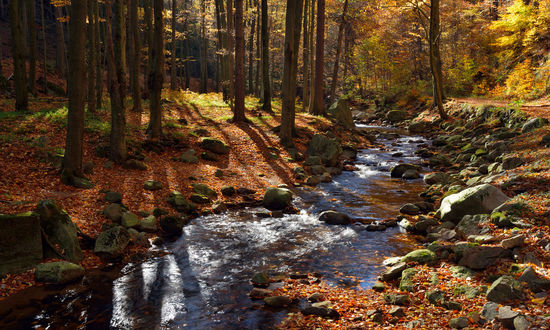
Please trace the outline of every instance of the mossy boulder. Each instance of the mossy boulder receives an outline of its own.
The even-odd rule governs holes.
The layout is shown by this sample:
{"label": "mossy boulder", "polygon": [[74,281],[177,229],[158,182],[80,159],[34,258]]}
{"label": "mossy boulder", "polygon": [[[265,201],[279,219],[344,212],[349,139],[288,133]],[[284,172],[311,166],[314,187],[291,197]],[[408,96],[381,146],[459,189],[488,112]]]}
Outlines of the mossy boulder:
{"label": "mossy boulder", "polygon": [[417,165],[405,163],[403,164],[399,164],[390,169],[390,173],[391,177],[396,178],[400,178],[409,170],[420,171],[421,167]]}
{"label": "mossy boulder", "polygon": [[154,180],[149,180],[144,183],[144,189],[150,191],[154,191],[162,189],[162,183]]}
{"label": "mossy boulder", "polygon": [[292,192],[288,189],[284,188],[268,188],[264,194],[263,203],[264,207],[270,210],[281,210],[289,206],[290,206],[293,196]]}
{"label": "mossy boulder", "polygon": [[27,270],[42,260],[43,256],[43,251],[41,235],[40,216],[34,212],[27,212],[25,213],[10,215],[0,215],[0,277],[7,273],[14,273]]}
{"label": "mossy boulder", "polygon": [[130,241],[130,235],[126,229],[120,226],[116,226],[101,233],[96,240],[94,249],[94,253],[106,258],[107,259],[113,259],[121,257]]}
{"label": "mossy boulder", "polygon": [[176,236],[181,234],[184,226],[189,222],[188,218],[181,216],[173,216],[169,215],[161,218],[160,222],[160,226],[164,232],[170,235],[174,235]]}
{"label": "mossy boulder", "polygon": [[491,285],[487,291],[487,300],[497,303],[502,304],[515,300],[522,298],[522,287],[521,283],[512,277],[513,276],[505,275],[499,278]]}
{"label": "mossy boulder", "polygon": [[307,151],[308,156],[319,156],[325,166],[334,167],[338,165],[340,155],[342,154],[342,148],[339,142],[335,139],[331,139],[325,136],[320,134],[315,134],[312,138],[308,146]]}
{"label": "mossy boulder", "polygon": [[437,256],[436,255],[433,251],[426,249],[419,249],[408,253],[408,254],[403,257],[403,261],[406,262],[416,262],[422,264],[429,264],[433,263],[437,260]]}
{"label": "mossy boulder", "polygon": [[221,140],[209,137],[205,137],[200,139],[200,146],[204,149],[208,151],[212,152],[216,154],[227,154],[231,151],[230,150],[229,146],[227,145],[222,141]]}
{"label": "mossy boulder", "polygon": [[81,266],[70,262],[64,261],[54,262],[44,263],[37,265],[35,272],[35,277],[36,281],[41,282],[51,283],[58,284],[65,284],[76,281],[84,276],[84,268]]}
{"label": "mossy boulder", "polygon": [[495,208],[504,203],[509,199],[501,190],[489,184],[483,184],[468,188],[458,193],[446,197],[442,200],[440,209],[439,210],[442,221],[451,221],[457,223],[466,215],[485,214],[491,213]]}
{"label": "mossy boulder", "polygon": [[340,98],[330,106],[328,110],[328,114],[334,117],[338,123],[348,129],[354,128],[355,126],[352,115],[351,108],[348,101],[344,98]]}
{"label": "mossy boulder", "polygon": [[169,196],[168,201],[177,211],[185,213],[190,213],[195,210],[196,210],[197,206],[193,203],[187,200],[183,194],[182,194],[178,191],[172,191]]}
{"label": "mossy boulder", "polygon": [[125,227],[126,228],[135,228],[139,226],[140,224],[140,220],[137,215],[131,212],[124,212],[121,218],[121,225]]}
{"label": "mossy boulder", "polygon": [[405,269],[402,273],[401,280],[399,285],[399,289],[402,291],[407,291],[412,292],[414,288],[414,283],[413,279],[414,277],[418,272],[418,270],[414,268],[407,268],[409,269]]}
{"label": "mossy boulder", "polygon": [[393,123],[397,123],[402,121],[406,119],[407,115],[407,114],[405,111],[401,110],[391,110],[386,114],[386,118],[389,122]]}
{"label": "mossy boulder", "polygon": [[190,186],[192,186],[194,193],[210,198],[214,198],[217,196],[217,192],[212,189],[205,184],[199,183],[194,183]]}

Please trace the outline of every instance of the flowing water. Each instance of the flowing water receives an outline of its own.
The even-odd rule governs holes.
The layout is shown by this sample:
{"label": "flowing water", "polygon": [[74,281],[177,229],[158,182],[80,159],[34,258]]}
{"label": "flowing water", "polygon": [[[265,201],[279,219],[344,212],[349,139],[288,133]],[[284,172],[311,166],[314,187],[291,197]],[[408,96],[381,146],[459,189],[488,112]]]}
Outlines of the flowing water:
{"label": "flowing water", "polygon": [[[129,264],[120,271],[90,274],[83,284],[72,285],[62,290],[50,287],[33,288],[0,303],[0,328],[74,328],[81,324],[90,329],[116,328],[123,329],[188,328],[196,329],[229,328],[261,328],[276,324],[286,315],[286,310],[277,311],[264,309],[261,304],[251,301],[247,295],[251,288],[248,280],[256,271],[266,271],[271,274],[294,272],[318,272],[330,284],[351,287],[369,288],[382,270],[382,262],[385,257],[404,253],[412,248],[398,227],[381,232],[367,232],[362,224],[346,226],[329,226],[317,220],[319,212],[330,209],[344,212],[364,222],[395,218],[400,204],[417,200],[422,186],[421,180],[406,181],[390,178],[389,169],[398,162],[420,162],[413,154],[418,144],[426,142],[421,138],[402,135],[395,140],[391,130],[364,126],[359,129],[384,131],[378,140],[384,147],[360,151],[356,164],[358,171],[344,173],[335,177],[333,182],[322,184],[313,190],[297,189],[295,203],[302,212],[280,218],[261,218],[256,215],[263,209],[248,209],[197,218],[184,228],[184,233],[179,239],[161,247],[172,253],[140,263]],[[403,153],[402,157],[392,157],[395,152]]]}

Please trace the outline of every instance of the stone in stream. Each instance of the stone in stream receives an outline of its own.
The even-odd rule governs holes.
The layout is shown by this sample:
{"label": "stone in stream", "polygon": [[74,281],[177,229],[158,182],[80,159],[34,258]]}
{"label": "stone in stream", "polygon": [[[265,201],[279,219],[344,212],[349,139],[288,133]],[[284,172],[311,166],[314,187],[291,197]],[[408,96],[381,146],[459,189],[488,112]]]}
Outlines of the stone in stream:
{"label": "stone in stream", "polygon": [[420,173],[416,170],[408,170],[403,173],[402,178],[408,180],[412,180],[420,178]]}
{"label": "stone in stream", "polygon": [[390,173],[391,177],[396,178],[400,178],[409,170],[414,170],[418,171],[421,169],[420,166],[412,164],[404,163],[406,164],[399,164],[390,169]]}
{"label": "stone in stream", "polygon": [[506,202],[509,198],[499,189],[489,184],[482,184],[464,190],[458,193],[446,197],[442,200],[440,209],[439,210],[442,221],[451,221],[456,223],[462,219],[464,215],[487,214],[500,205]]}
{"label": "stone in stream", "polygon": [[487,291],[486,296],[488,301],[496,302],[501,304],[522,298],[522,287],[521,283],[512,277],[508,275],[504,275],[494,281]]}
{"label": "stone in stream", "polygon": [[181,234],[184,226],[189,222],[189,219],[185,217],[181,216],[173,216],[167,215],[169,216],[165,216],[160,219],[160,226],[162,230],[166,233],[170,235],[174,235],[176,236]]}
{"label": "stone in stream", "polygon": [[420,208],[416,205],[411,203],[407,203],[402,206],[399,211],[401,213],[409,215],[417,215],[421,213],[421,212]]}
{"label": "stone in stream", "polygon": [[264,195],[263,200],[263,204],[267,209],[272,210],[281,210],[291,205],[291,203],[293,196],[292,192],[288,189],[282,188],[272,188],[267,189]]}
{"label": "stone in stream", "polygon": [[120,257],[123,253],[130,241],[130,235],[126,229],[120,226],[116,226],[101,233],[96,240],[94,251],[97,254],[108,259],[112,259]]}
{"label": "stone in stream", "polygon": [[331,139],[325,136],[320,134],[315,134],[312,138],[308,146],[307,151],[308,156],[319,156],[325,166],[334,167],[338,165],[340,155],[342,154],[342,148],[339,142],[335,139]]}
{"label": "stone in stream", "polygon": [[347,225],[351,223],[351,218],[346,214],[332,210],[328,210],[321,213],[319,217],[319,220],[326,223],[326,224],[333,225]]}
{"label": "stone in stream", "polygon": [[277,308],[281,308],[289,305],[293,301],[287,296],[270,296],[272,297],[268,297],[264,298],[264,300],[265,304],[271,307]]}
{"label": "stone in stream", "polygon": [[41,234],[40,219],[39,215],[33,211],[14,215],[0,215],[0,277],[8,273],[14,273],[27,270],[39,262],[43,257],[43,251]]}
{"label": "stone in stream", "polygon": [[449,175],[445,173],[441,172],[436,172],[434,173],[430,173],[425,175],[424,177],[424,181],[427,185],[442,184],[446,184],[451,182],[453,178]]}
{"label": "stone in stream", "polygon": [[65,284],[76,281],[84,276],[84,268],[79,265],[70,262],[64,261],[54,262],[44,263],[37,265],[35,272],[35,278],[37,282],[44,282],[58,284]]}
{"label": "stone in stream", "polygon": [[252,276],[251,281],[252,285],[256,287],[265,287],[269,286],[270,280],[268,276],[265,272],[259,272],[257,273],[256,273]]}
{"label": "stone in stream", "polygon": [[249,297],[252,299],[263,299],[272,295],[273,291],[271,290],[259,288],[253,288],[249,294]]}
{"label": "stone in stream", "polygon": [[140,220],[139,229],[144,232],[156,232],[157,230],[157,223],[156,219],[154,215],[150,215]]}

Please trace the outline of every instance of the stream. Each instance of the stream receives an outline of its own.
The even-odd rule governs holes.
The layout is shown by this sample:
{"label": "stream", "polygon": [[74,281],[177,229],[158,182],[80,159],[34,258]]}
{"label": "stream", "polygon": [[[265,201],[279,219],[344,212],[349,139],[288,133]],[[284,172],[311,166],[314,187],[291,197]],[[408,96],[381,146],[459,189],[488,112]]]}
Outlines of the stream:
{"label": "stream", "polygon": [[[405,132],[379,127],[359,126],[360,129],[382,132],[378,140],[384,147],[360,151],[355,165],[359,170],[335,176],[333,182],[322,184],[312,190],[301,188],[296,190],[294,203],[302,212],[280,218],[261,218],[255,214],[265,209],[253,208],[197,218],[188,225],[179,239],[161,247],[171,253],[141,263],[129,264],[119,271],[95,273],[87,276],[82,284],[76,284],[63,288],[41,287],[31,288],[0,302],[0,329],[40,328],[45,329],[72,328],[82,327],[90,329],[136,329],[189,328],[193,329],[262,328],[277,324],[286,316],[287,310],[268,310],[260,303],[250,300],[247,295],[252,287],[248,281],[255,272],[265,271],[269,274],[281,274],[293,272],[317,272],[329,284],[355,288],[370,288],[384,267],[382,263],[385,257],[404,254],[414,247],[399,226],[382,232],[368,232],[360,222],[349,226],[330,226],[318,221],[318,213],[330,209],[347,213],[353,218],[371,221],[395,218],[402,204],[416,201],[423,186],[422,179],[408,181],[390,178],[389,169],[398,162],[420,163],[420,159],[413,154],[419,144],[427,142],[421,137],[400,135],[396,140],[392,134]],[[402,157],[392,157],[397,152],[403,153]]]}

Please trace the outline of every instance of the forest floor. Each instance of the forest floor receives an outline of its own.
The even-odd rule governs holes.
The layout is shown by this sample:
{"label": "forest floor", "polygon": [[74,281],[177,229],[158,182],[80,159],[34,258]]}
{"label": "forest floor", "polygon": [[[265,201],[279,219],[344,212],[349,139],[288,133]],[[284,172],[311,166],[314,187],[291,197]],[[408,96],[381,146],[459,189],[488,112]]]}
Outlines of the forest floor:
{"label": "forest floor", "polygon": [[469,104],[475,106],[486,105],[500,107],[507,107],[518,108],[526,113],[532,117],[539,117],[550,118],[550,98],[544,98],[526,102],[519,101],[512,101],[491,99],[479,97],[471,97],[467,98],[452,98],[451,101],[458,103],[462,103]]}
{"label": "forest floor", "polygon": [[[59,166],[65,142],[67,109],[65,98],[43,96],[30,99],[30,111],[26,113],[15,112],[13,99],[0,99],[0,158],[2,162],[0,169],[0,213],[11,214],[33,210],[41,199],[52,199],[64,208],[84,234],[94,238],[102,231],[102,226],[109,221],[101,213],[107,204],[104,198],[104,191],[115,191],[122,194],[124,203],[134,214],[151,213],[154,208],[173,210],[166,200],[170,192],[176,190],[187,196],[192,192],[191,183],[203,183],[218,192],[224,186],[253,189],[256,193],[252,195],[227,197],[220,194],[217,201],[228,204],[251,203],[250,197],[260,202],[266,188],[283,184],[291,186],[295,183],[293,168],[299,165],[279,143],[275,128],[280,121],[280,104],[278,100],[273,101],[274,113],[261,112],[257,98],[248,98],[246,103],[248,124],[235,124],[230,122],[232,115],[231,110],[217,93],[204,94],[166,91],[163,96],[164,119],[163,124],[164,135],[169,145],[160,152],[148,151],[145,132],[148,122],[148,112],[134,113],[127,109],[129,156],[141,159],[147,164],[147,171],[129,170],[102,157],[98,151],[107,144],[110,129],[108,109],[100,108],[95,114],[87,113],[83,161],[94,168],[88,176],[95,188],[85,190],[66,186],[60,182]],[[303,155],[313,134],[331,132],[346,142],[351,142],[362,148],[368,147],[368,141],[348,134],[325,118],[298,112],[296,117],[297,137],[294,141],[299,152]],[[29,286],[37,285],[32,270],[22,274],[6,276],[0,280],[0,299]],[[219,138],[231,147],[229,155],[221,155],[217,161],[205,160],[200,157],[199,138],[205,136]],[[84,250],[83,267],[90,268],[101,266],[103,262],[90,250]],[[196,165],[179,161],[180,155],[192,147],[200,158]],[[144,183],[147,179],[162,182],[162,190],[144,191]],[[126,253],[125,261],[146,249],[133,245]],[[200,206],[197,214],[212,213],[211,204]],[[154,238],[155,234],[148,234],[148,238]]]}

